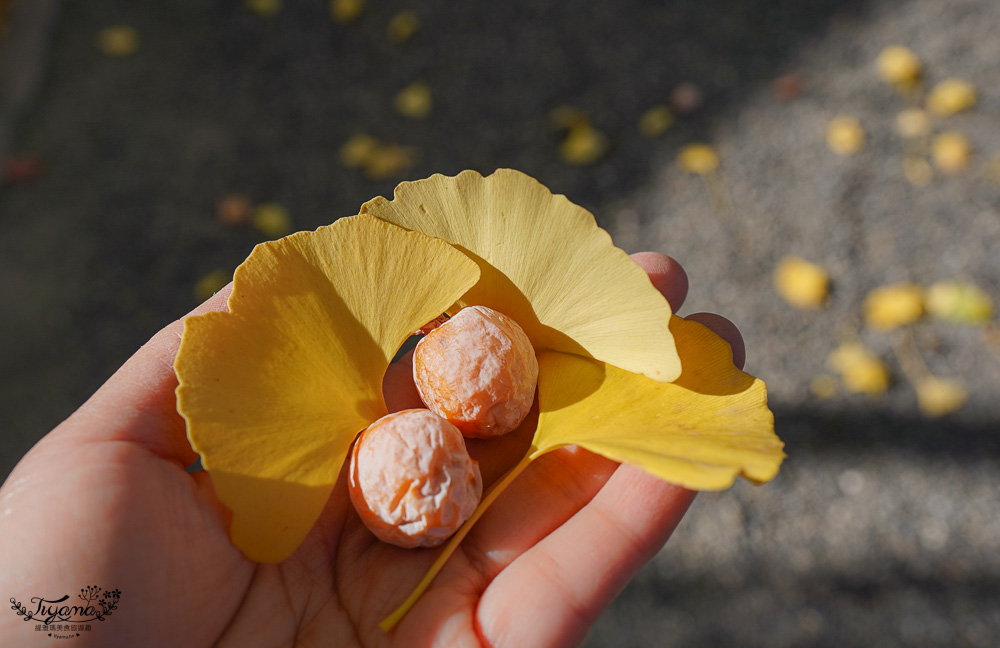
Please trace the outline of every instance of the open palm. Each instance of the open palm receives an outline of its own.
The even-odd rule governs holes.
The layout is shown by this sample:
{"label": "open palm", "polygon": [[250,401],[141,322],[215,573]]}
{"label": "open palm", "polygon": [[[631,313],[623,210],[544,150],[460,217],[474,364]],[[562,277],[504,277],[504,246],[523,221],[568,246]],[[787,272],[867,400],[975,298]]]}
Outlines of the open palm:
{"label": "open palm", "polygon": [[[251,563],[231,544],[228,535],[229,514],[216,498],[207,472],[184,470],[196,460],[173,402],[176,383],[172,368],[182,329],[178,321],[156,335],[72,417],[49,434],[23,459],[0,490],[0,592],[34,610],[33,597],[55,600],[91,585],[122,591],[117,611],[78,636],[76,645],[169,646],[311,646],[442,645],[553,646],[578,644],[591,623],[639,567],[662,547],[694,495],[636,470],[572,447],[555,451],[530,464],[480,520],[424,596],[388,635],[377,624],[402,602],[431,565],[438,550],[405,550],[380,543],[365,529],[351,508],[343,475],[314,529],[292,557],[277,565]],[[470,440],[470,451],[480,463],[486,485],[495,481],[524,454],[534,424],[530,418],[516,433],[488,442]],[[667,257],[646,254],[635,257],[676,309],[687,291],[685,273]],[[383,386],[390,411],[419,405],[406,359],[390,368]],[[11,637],[17,645],[52,644],[46,633],[14,613],[0,616],[0,636]],[[702,318],[742,353],[738,333],[719,318]],[[196,312],[225,309],[226,291],[203,304]]]}

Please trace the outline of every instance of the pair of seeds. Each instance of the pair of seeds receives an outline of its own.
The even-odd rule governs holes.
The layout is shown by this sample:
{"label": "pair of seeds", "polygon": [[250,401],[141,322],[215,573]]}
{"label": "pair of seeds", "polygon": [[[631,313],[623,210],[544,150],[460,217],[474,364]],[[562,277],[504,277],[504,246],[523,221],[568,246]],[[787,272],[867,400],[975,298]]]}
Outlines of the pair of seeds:
{"label": "pair of seeds", "polygon": [[360,434],[352,452],[349,477],[350,497],[362,521],[379,540],[403,547],[432,547],[440,545],[468,519],[480,502],[483,485],[478,463],[469,456],[463,437],[492,438],[511,432],[523,421],[533,402],[539,365],[528,337],[516,322],[504,315],[481,305],[465,308],[429,332],[417,345],[413,355],[414,382],[427,409],[409,409],[382,417]]}

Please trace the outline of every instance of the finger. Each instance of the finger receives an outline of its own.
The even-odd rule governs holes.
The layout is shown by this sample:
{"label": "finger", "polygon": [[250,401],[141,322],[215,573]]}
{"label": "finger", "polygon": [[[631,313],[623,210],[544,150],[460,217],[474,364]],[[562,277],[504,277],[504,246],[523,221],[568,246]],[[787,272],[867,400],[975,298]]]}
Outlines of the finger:
{"label": "finger", "polygon": [[704,312],[687,315],[685,319],[703,324],[729,343],[732,350],[734,366],[742,370],[745,364],[746,354],[745,343],[739,329],[729,320],[717,314]]}
{"label": "finger", "polygon": [[463,544],[463,548],[483,579],[484,586],[511,564],[514,560],[568,520],[598,493],[618,467],[617,462],[573,446],[547,453],[532,462],[514,479],[473,528]]}
{"label": "finger", "polygon": [[688,292],[689,284],[687,275],[682,266],[674,258],[654,252],[641,252],[631,255],[631,258],[646,271],[652,283],[665,297],[675,313],[681,308]]}
{"label": "finger", "polygon": [[184,317],[172,323],[157,333],[144,345],[72,416],[53,433],[68,434],[82,441],[120,440],[142,444],[158,455],[178,462],[186,466],[194,462],[198,457],[187,441],[185,422],[176,410],[175,391],[178,383],[172,366],[180,344],[184,318],[212,311],[225,311],[232,285],[230,284]]}
{"label": "finger", "polygon": [[493,580],[483,594],[477,609],[477,627],[489,646],[551,645],[578,645],[591,624],[628,581],[665,543],[694,498],[694,493],[651,476],[638,469],[623,465],[618,468],[607,483],[583,509],[516,560]]}

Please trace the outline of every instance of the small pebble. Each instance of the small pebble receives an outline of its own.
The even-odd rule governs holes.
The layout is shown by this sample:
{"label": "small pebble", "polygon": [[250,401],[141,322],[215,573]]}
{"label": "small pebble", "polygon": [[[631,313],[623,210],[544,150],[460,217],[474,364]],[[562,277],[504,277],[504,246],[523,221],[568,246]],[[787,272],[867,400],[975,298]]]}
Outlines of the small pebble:
{"label": "small pebble", "polygon": [[675,86],[671,91],[669,98],[669,103],[675,114],[685,116],[697,111],[704,104],[704,94],[701,88],[697,85],[691,82],[682,82]]}
{"label": "small pebble", "polygon": [[794,72],[779,77],[772,82],[771,87],[772,92],[776,98],[782,101],[790,101],[800,96],[804,89],[804,83],[801,73]]}
{"label": "small pebble", "polygon": [[252,212],[252,204],[249,198],[245,195],[237,193],[233,193],[225,196],[218,201],[216,208],[216,215],[218,220],[224,225],[232,227],[243,225],[250,220]]}
{"label": "small pebble", "polygon": [[39,156],[32,154],[22,154],[9,157],[4,160],[0,174],[4,182],[15,185],[21,185],[28,184],[38,179],[44,172],[44,164]]}

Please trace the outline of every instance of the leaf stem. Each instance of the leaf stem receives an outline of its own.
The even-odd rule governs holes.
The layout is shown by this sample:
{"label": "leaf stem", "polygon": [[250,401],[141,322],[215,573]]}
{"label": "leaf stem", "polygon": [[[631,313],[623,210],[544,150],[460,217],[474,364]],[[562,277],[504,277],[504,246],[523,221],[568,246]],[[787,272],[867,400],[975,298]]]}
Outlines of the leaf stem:
{"label": "leaf stem", "polygon": [[408,612],[428,588],[473,526],[503,491],[531,462],[537,454],[530,452],[490,488],[472,515],[458,530],[452,537],[422,579],[404,602],[391,614],[378,624],[384,632],[389,632]]}

